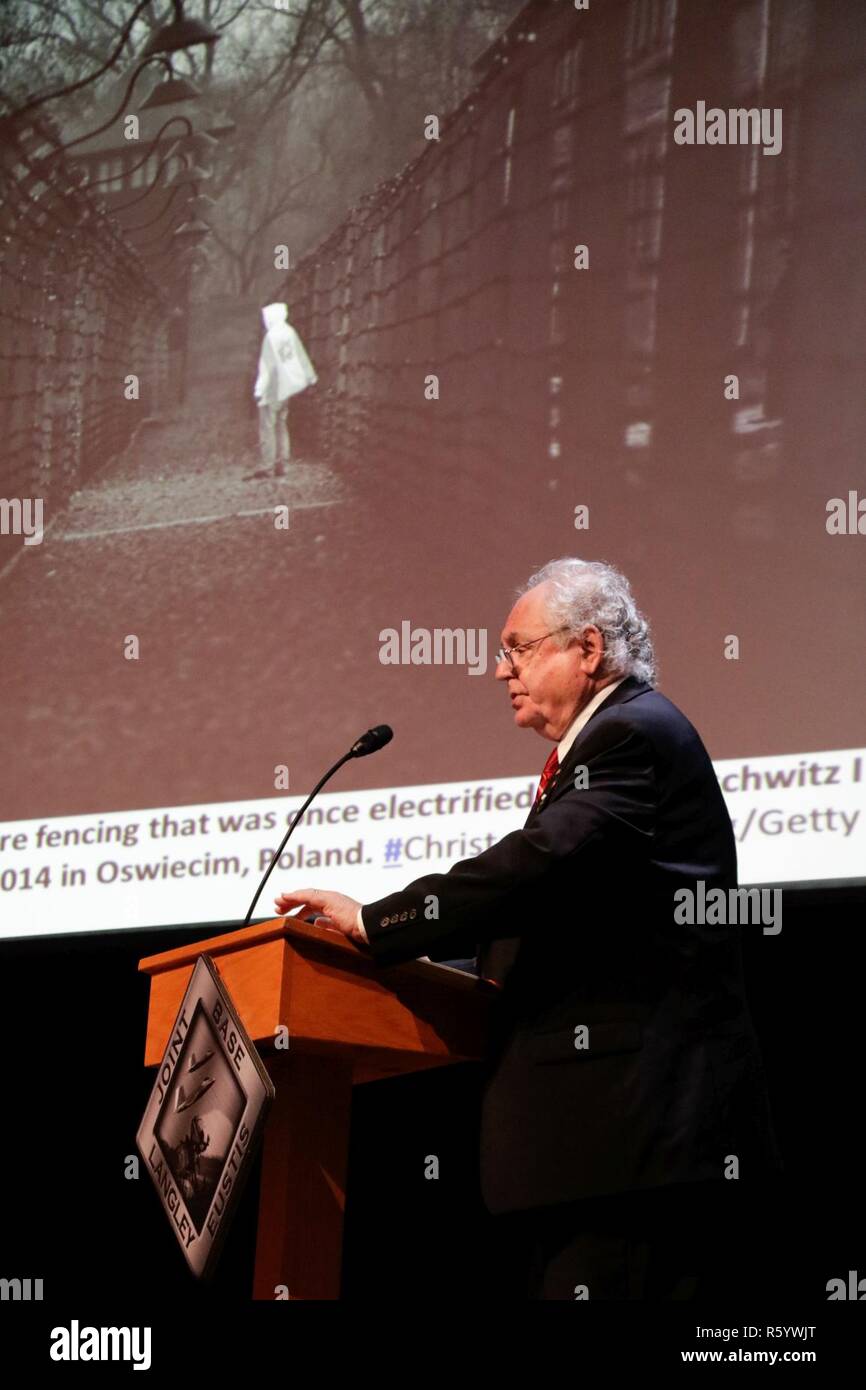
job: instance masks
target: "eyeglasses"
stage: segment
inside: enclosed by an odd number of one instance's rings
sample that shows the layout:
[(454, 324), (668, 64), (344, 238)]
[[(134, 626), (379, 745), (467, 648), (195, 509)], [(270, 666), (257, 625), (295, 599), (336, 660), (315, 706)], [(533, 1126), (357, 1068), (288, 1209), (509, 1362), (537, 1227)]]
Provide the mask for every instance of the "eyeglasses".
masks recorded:
[(536, 645), (552, 635), (567, 630), (566, 626), (562, 626), (535, 639), (508, 648), (502, 647), (496, 653), (498, 663), (506, 659), (515, 673), (516, 669), (512, 653), (520, 653)]

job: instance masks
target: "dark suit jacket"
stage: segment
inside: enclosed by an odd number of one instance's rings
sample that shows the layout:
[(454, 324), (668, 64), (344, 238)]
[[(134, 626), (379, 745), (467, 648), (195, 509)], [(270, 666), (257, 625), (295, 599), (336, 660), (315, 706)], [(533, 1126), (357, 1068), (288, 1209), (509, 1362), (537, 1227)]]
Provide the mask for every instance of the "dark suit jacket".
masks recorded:
[[(676, 924), (674, 891), (703, 879), (707, 887), (736, 887), (736, 850), (732, 827), (708, 754), (692, 724), (666, 697), (630, 676), (594, 712), (570, 749), (541, 807), (533, 808), (525, 824), (486, 851), (362, 908), (373, 959), (386, 966), (425, 954), (436, 961), (479, 954), (480, 974), (498, 981), (481, 1116), (481, 1181), (485, 1204), (496, 1213), (589, 1196), (725, 1176), (730, 1155), (737, 1157), (742, 1182), (778, 1169), (780, 1160), (769, 1112), (762, 1060), (744, 992), (739, 927)], [(588, 1027), (588, 1047), (575, 1047), (575, 1029)], [(588, 786), (575, 786), (574, 769), (587, 768)]]

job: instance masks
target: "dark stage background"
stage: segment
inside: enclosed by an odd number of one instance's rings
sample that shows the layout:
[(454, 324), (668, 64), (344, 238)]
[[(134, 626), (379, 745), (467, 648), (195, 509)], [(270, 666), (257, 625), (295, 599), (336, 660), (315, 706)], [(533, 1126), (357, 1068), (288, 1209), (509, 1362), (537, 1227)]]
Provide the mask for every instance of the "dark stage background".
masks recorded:
[[(124, 1305), (193, 1307), (196, 1301), (248, 1300), (251, 1292), (259, 1164), (243, 1196), (210, 1288), (191, 1279), (147, 1174), (129, 1182), (122, 1174), (155, 1074), (142, 1068), (148, 982), (136, 969), (139, 958), (211, 934), (186, 928), (6, 944), (1, 988), (7, 1073), (2, 1175), (4, 1272), (45, 1279), (45, 1297), (60, 1310), (105, 1306), (122, 1288)], [(783, 931), (775, 938), (744, 928), (747, 989), (764, 1051), (773, 1109), (787, 1168), (785, 1183), (765, 1211), (766, 1305), (816, 1311), (826, 1301), (826, 1280), (864, 1267), (866, 1224), (862, 1196), (864, 1161), (861, 1058), (862, 983), (866, 961), (862, 928), (866, 898), (862, 889), (788, 891)], [(356, 1087), (353, 1103), (342, 1295), (348, 1301), (455, 1301), (466, 1307), (520, 1297), (520, 1248), (481, 1202), (477, 1174), (478, 1068), (473, 1064)], [(440, 1155), (440, 1180), (423, 1179), (423, 1157), (430, 1152)]]

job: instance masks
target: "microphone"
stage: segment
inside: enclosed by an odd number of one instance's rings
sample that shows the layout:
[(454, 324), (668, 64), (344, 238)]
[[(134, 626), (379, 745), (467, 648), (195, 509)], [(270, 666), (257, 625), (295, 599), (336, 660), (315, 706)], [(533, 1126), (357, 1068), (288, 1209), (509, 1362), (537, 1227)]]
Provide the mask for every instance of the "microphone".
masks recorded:
[(279, 859), (288, 841), (310, 804), (324, 785), (344, 763), (356, 757), (367, 756), (389, 743), (393, 737), (393, 730), (387, 725), (383, 724), (372, 728), (362, 735), (342, 757), (329, 769), (315, 786), (299, 811), (292, 820), (282, 841), (274, 854), (254, 896), (244, 920), (244, 927), (248, 926), (259, 898), (272, 871)]
[(355, 742), (350, 751), (349, 757), (361, 757), (366, 756), (373, 752), (377, 751), (391, 741), (393, 737), (393, 730), (387, 725), (379, 725), (370, 729)]

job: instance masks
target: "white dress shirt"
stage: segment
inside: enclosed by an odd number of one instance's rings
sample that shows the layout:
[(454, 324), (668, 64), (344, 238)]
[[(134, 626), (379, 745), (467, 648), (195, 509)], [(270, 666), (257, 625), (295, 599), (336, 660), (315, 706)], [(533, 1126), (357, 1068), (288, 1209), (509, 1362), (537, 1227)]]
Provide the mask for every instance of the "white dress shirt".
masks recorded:
[(575, 717), (564, 733), (557, 746), (559, 765), (561, 766), (567, 754), (578, 735), (594, 712), (602, 703), (627, 677), (623, 676), (600, 690), (592, 698)]
[[(559, 741), (557, 747), (558, 759), (560, 767), (576, 738), (595, 711), (602, 703), (627, 677), (623, 676), (598, 691), (574, 718)], [(362, 917), (362, 909), (359, 908), (356, 917), (356, 925), (364, 941), (369, 943)]]

